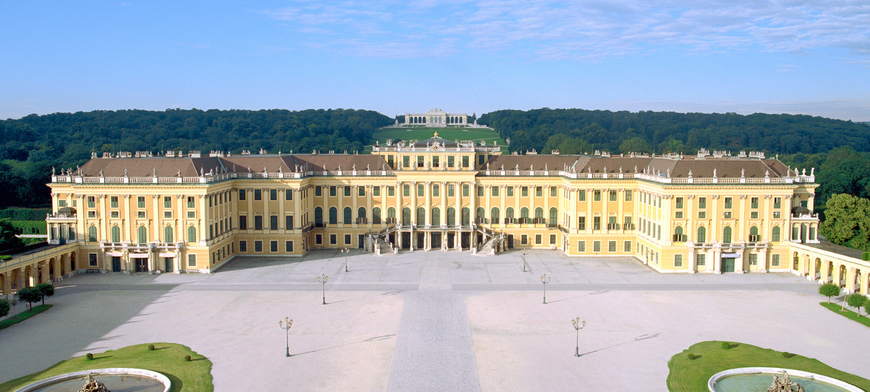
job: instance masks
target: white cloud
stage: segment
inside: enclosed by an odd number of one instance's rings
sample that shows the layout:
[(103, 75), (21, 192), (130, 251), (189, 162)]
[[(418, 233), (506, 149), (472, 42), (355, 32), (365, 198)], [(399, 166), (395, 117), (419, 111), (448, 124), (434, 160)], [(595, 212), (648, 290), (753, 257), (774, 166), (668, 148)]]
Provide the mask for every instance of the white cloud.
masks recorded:
[(282, 9), (264, 11), (268, 17), (285, 23), (297, 32), (307, 35), (311, 41), (335, 51), (350, 52), (365, 56), (386, 57), (445, 56), (435, 50), (457, 53), (464, 50), (502, 51), (527, 56), (592, 59), (653, 50), (674, 45), (692, 51), (751, 50), (802, 52), (827, 48), (843, 48), (860, 55), (870, 54), (870, 4), (865, 0), (843, 0), (835, 2), (813, 2), (782, 0), (715, 0), (693, 3), (678, 1), (595, 1), (561, 2), (545, 0), (504, 0), (450, 1), (422, 0), (409, 3), (395, 2), (298, 2)]

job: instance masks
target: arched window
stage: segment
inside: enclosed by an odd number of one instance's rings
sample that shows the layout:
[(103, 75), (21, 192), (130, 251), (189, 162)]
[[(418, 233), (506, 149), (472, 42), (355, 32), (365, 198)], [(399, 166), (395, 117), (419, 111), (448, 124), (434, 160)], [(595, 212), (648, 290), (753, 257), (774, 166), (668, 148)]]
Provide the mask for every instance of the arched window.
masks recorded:
[(521, 208), (520, 217), (522, 219), (528, 219), (529, 217), (529, 211), (527, 207), (523, 207)]
[(372, 210), (372, 215), (373, 213), (372, 219), (372, 223), (375, 224), (381, 224), (381, 209), (378, 207), (374, 207)]
[(97, 229), (94, 225), (88, 227), (88, 241), (93, 242), (97, 241)]
[(514, 218), (514, 209), (511, 207), (507, 207), (506, 210), (506, 219), (509, 220)]
[(323, 223), (323, 212), (321, 207), (316, 207), (314, 212), (314, 216), (315, 226), (320, 227), (322, 227)]
[(387, 212), (388, 214), (388, 219), (392, 219), (394, 223), (395, 221), (396, 215), (396, 211), (394, 207), (389, 207)]
[(352, 211), (351, 207), (345, 207), (343, 210), (343, 222), (344, 224), (348, 224), (352, 223)]
[(358, 219), (365, 219), (366, 217), (366, 209), (363, 207), (359, 207), (358, 210)]
[(493, 207), (491, 210), (491, 223), (494, 224), (499, 224), (500, 222), (500, 212), (498, 207)]
[(706, 241), (706, 230), (704, 226), (702, 226), (698, 228), (696, 242), (701, 243), (707, 242)]
[(485, 216), (485, 209), (482, 207), (478, 207), (476, 210), (476, 217), (475, 221), (479, 223), (486, 223)]
[(470, 225), (470, 209), (466, 207), (461, 209), (461, 224), (464, 225)]
[(143, 244), (147, 243), (147, 228), (144, 226), (139, 226), (137, 230), (138, 232), (138, 243)]
[(174, 242), (173, 231), (172, 227), (167, 225), (164, 229), (164, 242), (169, 243)]
[(425, 225), (426, 221), (426, 210), (422, 207), (418, 207), (416, 213), (416, 224), (419, 225)]
[(120, 228), (116, 225), (112, 226), (111, 233), (112, 238), (112, 242), (116, 243), (121, 241), (120, 232)]
[(555, 226), (558, 220), (558, 212), (557, 208), (553, 207), (551, 207), (549, 211), (549, 221), (548, 221), (551, 226)]
[(727, 244), (731, 243), (732, 230), (730, 226), (726, 226), (723, 230), (723, 243)]
[(337, 224), (337, 208), (332, 206), (329, 210), (329, 224)]
[(685, 241), (685, 239), (683, 235), (683, 229), (681, 226), (677, 226), (674, 230), (674, 241), (677, 242), (681, 242)]
[(447, 209), (447, 225), (450, 226), (455, 226), (456, 222), (455, 209), (451, 207)]
[(758, 229), (755, 225), (750, 228), (750, 235), (749, 242), (760, 242), (761, 240), (760, 236), (758, 234)]
[(538, 206), (535, 210), (535, 218), (542, 219), (544, 218), (543, 213), (543, 208), (539, 207)]
[(772, 230), (772, 241), (776, 242), (781, 241), (781, 230), (779, 226), (774, 226)]
[(440, 208), (436, 207), (432, 209), (432, 215), (430, 220), (432, 225), (435, 226), (440, 226)]
[(195, 226), (188, 226), (187, 233), (188, 238), (187, 241), (190, 242), (195, 242), (197, 241), (196, 234), (196, 230)]
[(411, 211), (409, 207), (405, 207), (402, 211), (402, 224), (405, 225), (410, 225), (411, 223)]

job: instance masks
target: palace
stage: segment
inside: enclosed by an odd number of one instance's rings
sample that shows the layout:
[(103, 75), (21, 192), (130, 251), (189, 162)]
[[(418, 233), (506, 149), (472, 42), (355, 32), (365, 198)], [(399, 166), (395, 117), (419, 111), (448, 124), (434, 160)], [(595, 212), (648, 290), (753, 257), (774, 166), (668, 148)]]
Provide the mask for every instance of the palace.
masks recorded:
[(302, 256), (312, 249), (357, 247), (379, 255), (410, 251), (469, 252), (488, 256), (514, 248), (557, 249), (581, 262), (583, 257), (631, 256), (661, 273), (707, 273), (787, 271), (821, 281), (833, 281), (867, 293), (868, 269), (865, 262), (816, 249), (819, 217), (811, 211), (816, 186), (814, 172), (798, 171), (760, 153), (701, 152), (693, 156), (632, 154), (615, 156), (602, 151), (591, 155), (501, 154), (501, 147), (480, 142), (445, 140), (436, 133), (431, 139), (372, 146), (372, 154), (277, 154), (172, 152), (157, 157), (148, 152), (95, 155), (83, 166), (52, 175), (50, 185), (54, 213), (47, 218), (50, 243), (71, 246), (70, 257), (34, 261), (33, 268), (0, 273), (5, 292), (26, 277), (34, 282), (77, 271), (172, 272), (212, 272), (236, 256)]
[(396, 126), (403, 126), (405, 127), (412, 126), (441, 127), (441, 128), (451, 126), (462, 126), (477, 125), (475, 124), (468, 124), (468, 114), (449, 114), (437, 108), (424, 113), (414, 114), (409, 113), (404, 115), (404, 122), (400, 123), (397, 121)]

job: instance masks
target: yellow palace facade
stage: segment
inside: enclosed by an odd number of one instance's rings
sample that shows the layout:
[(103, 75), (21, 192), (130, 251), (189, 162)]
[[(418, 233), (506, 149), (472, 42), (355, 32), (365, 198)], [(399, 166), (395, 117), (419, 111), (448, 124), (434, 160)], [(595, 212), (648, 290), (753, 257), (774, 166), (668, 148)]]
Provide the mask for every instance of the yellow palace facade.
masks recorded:
[(811, 212), (815, 187), (814, 176), (754, 153), (737, 155), (703, 151), (693, 156), (608, 155), (500, 154), (500, 145), (440, 139), (436, 134), (432, 139), (373, 146), (372, 154), (242, 154), (170, 152), (160, 157), (147, 152), (95, 155), (81, 167), (52, 175), (53, 214), (48, 219), (50, 243), (77, 243), (78, 270), (161, 272), (211, 272), (236, 256), (301, 256), (317, 248), (359, 248), (378, 254), (418, 251), (468, 252), (487, 256), (514, 248), (558, 249), (573, 257), (632, 256), (659, 272), (694, 273), (793, 271), (792, 245), (817, 243), (818, 217)]

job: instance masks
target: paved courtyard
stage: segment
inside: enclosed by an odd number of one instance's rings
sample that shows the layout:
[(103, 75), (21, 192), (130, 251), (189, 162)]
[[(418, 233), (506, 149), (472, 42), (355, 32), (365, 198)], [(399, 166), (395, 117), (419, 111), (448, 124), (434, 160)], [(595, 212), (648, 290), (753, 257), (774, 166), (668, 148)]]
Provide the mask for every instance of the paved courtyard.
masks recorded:
[[(52, 310), (0, 332), (0, 382), (38, 371), (70, 357), (148, 342), (173, 342), (186, 345), (212, 360), (215, 391), (265, 390), (456, 391), (593, 390), (666, 390), (667, 359), (690, 345), (703, 340), (730, 340), (806, 355), (848, 372), (870, 378), (865, 359), (870, 347), (866, 327), (820, 308), (816, 284), (788, 274), (669, 275), (655, 273), (632, 258), (568, 258), (555, 251), (534, 251), (525, 257), (529, 271), (523, 272), (523, 255), (518, 251), (494, 257), (473, 256), (465, 252), (417, 252), (378, 257), (358, 252), (347, 257), (349, 272), (345, 272), (345, 258), (338, 251), (316, 251), (304, 258), (238, 258), (212, 275), (137, 275), (107, 274), (80, 275), (59, 283)], [(290, 358), (285, 357), (285, 333), (277, 325), (287, 315), (295, 320), (290, 333)], [(575, 331), (570, 323), (575, 316), (587, 321), (580, 333), (580, 358), (574, 357)], [(541, 274), (553, 277), (547, 286), (547, 305), (542, 304)], [(326, 305), (321, 305), (321, 286), (315, 279), (327, 274)]]

